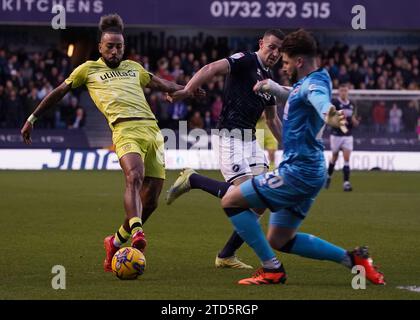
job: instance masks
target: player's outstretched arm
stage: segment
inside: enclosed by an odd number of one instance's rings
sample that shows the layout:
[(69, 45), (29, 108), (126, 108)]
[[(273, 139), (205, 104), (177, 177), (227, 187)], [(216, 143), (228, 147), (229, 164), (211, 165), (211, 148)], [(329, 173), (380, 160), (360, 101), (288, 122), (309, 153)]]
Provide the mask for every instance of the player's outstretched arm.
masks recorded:
[(277, 141), (280, 142), (281, 138), (282, 124), (279, 117), (277, 113), (277, 106), (273, 105), (275, 106), (270, 106), (265, 108), (265, 112), (266, 122), (268, 127), (273, 134)]
[(331, 105), (325, 117), (325, 123), (333, 127), (340, 128), (340, 129), (343, 133), (347, 133), (348, 130), (345, 125), (346, 124), (346, 120), (344, 114), (342, 110), (337, 111), (335, 107), (336, 106)]
[(154, 75), (153, 75), (150, 81), (146, 86), (148, 88), (164, 92), (172, 93), (176, 91), (181, 90), (185, 87), (183, 86), (175, 83), (158, 77)]
[(312, 105), (317, 111), (326, 124), (336, 128), (340, 128), (343, 133), (347, 133), (348, 129), (346, 127), (346, 120), (344, 114), (342, 110), (337, 111), (335, 106), (331, 102), (329, 91), (326, 84), (323, 82), (313, 82), (315, 83), (309, 84), (306, 92), (307, 98)]
[(291, 87), (282, 86), (270, 79), (264, 79), (266, 80), (259, 81), (254, 85), (253, 89), (255, 92), (259, 92), (268, 93), (275, 96), (281, 100), (279, 101), (286, 101), (288, 97), (291, 90)]
[[(171, 96), (172, 93), (182, 91), (184, 88), (184, 86), (175, 83), (158, 77), (153, 75), (150, 82), (146, 86), (146, 87), (168, 93), (167, 99), (171, 102), (173, 101), (172, 97)], [(201, 97), (206, 95), (205, 91), (203, 89), (199, 88), (193, 93), (194, 98), (195, 97)]]
[(225, 75), (229, 73), (229, 63), (226, 59), (222, 59), (206, 65), (199, 70), (190, 80), (184, 88), (170, 95), (170, 99), (173, 101), (177, 101), (185, 99), (191, 97), (195, 96), (197, 92), (202, 85), (207, 83), (211, 81), (215, 76), (220, 76)]
[(31, 133), (33, 129), (33, 126), (36, 120), (47, 110), (55, 106), (57, 102), (58, 102), (71, 90), (71, 86), (64, 82), (48, 94), (40, 103), (33, 113), (29, 116), (21, 130), (21, 134), (25, 143), (30, 145), (31, 141)]

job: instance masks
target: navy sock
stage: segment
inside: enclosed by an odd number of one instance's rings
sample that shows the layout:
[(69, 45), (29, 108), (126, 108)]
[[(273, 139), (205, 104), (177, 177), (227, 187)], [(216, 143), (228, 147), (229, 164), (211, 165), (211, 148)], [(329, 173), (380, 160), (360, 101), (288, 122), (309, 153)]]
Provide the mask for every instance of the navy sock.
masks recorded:
[(334, 164), (330, 162), (329, 164), (328, 171), (328, 176), (329, 176), (331, 177), (334, 171), (335, 164)]
[(221, 198), (224, 196), (231, 185), (230, 183), (222, 181), (218, 181), (195, 173), (191, 175), (189, 179), (191, 188), (194, 189), (200, 189), (209, 193), (219, 198)]
[(343, 173), (344, 181), (349, 181), (350, 175), (350, 169), (349, 165), (344, 165), (343, 168)]
[(219, 258), (225, 258), (230, 257), (234, 255), (236, 250), (244, 243), (244, 240), (234, 231), (222, 250), (220, 252), (218, 255)]

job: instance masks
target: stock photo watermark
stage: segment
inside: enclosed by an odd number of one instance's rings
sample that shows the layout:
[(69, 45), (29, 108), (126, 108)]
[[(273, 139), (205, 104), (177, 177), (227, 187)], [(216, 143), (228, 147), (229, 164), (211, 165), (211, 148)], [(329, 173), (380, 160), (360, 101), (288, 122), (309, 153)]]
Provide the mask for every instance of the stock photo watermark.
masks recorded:
[(54, 274), (54, 275), (51, 281), (51, 285), (54, 290), (65, 290), (66, 288), (66, 271), (64, 266), (60, 265), (56, 265), (52, 267), (51, 273)]
[(356, 5), (352, 7), (352, 11), (351, 12), (354, 16), (352, 19), (351, 24), (353, 29), (356, 30), (366, 30), (366, 8), (362, 5)]
[(66, 29), (66, 10), (64, 6), (60, 4), (55, 4), (52, 8), (51, 13), (56, 15), (52, 18), (51, 23), (51, 25), (54, 30), (62, 29)]
[(355, 265), (352, 269), (352, 274), (356, 274), (352, 279), (351, 285), (354, 290), (358, 290), (360, 289), (365, 290), (366, 288), (366, 272), (364, 267), (360, 265)]

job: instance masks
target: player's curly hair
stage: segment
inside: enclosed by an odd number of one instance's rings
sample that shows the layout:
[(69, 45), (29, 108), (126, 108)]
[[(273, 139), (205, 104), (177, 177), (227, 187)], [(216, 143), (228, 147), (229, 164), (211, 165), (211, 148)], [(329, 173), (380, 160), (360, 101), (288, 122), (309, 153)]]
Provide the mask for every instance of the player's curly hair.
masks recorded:
[(122, 34), (124, 30), (124, 24), (122, 18), (117, 14), (111, 14), (103, 16), (100, 19), (99, 25), (99, 29), (101, 33), (101, 34), (106, 33), (115, 33)]
[(303, 29), (298, 30), (291, 33), (287, 34), (283, 41), (282, 46), (282, 52), (286, 53), (289, 57), (294, 57), (298, 55), (304, 55), (310, 57), (315, 57), (317, 53), (317, 44), (315, 39), (312, 34), (307, 31)]

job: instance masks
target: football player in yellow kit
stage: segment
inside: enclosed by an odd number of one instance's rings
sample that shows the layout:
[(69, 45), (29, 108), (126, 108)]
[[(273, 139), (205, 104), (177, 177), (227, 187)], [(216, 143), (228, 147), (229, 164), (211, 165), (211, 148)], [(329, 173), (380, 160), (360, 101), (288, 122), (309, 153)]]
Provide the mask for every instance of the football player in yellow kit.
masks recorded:
[(104, 265), (105, 271), (111, 271), (111, 261), (114, 254), (132, 236), (132, 246), (144, 252), (146, 241), (142, 225), (156, 208), (165, 177), (164, 158), (164, 141), (155, 117), (146, 100), (143, 89), (145, 87), (171, 93), (184, 87), (157, 77), (144, 69), (139, 63), (128, 60), (123, 60), (124, 49), (123, 22), (120, 16), (114, 14), (101, 17), (99, 27), (101, 34), (99, 46), (100, 58), (96, 61), (87, 61), (76, 68), (65, 81), (42, 100), (39, 105), (26, 121), (21, 131), (25, 143), (31, 143), (31, 133), (34, 123), (47, 109), (51, 108), (59, 101), (72, 89), (85, 85), (93, 101), (106, 118), (112, 131), (112, 138), (126, 182), (124, 197), (125, 220), (116, 233), (105, 238), (104, 243), (106, 254)]

